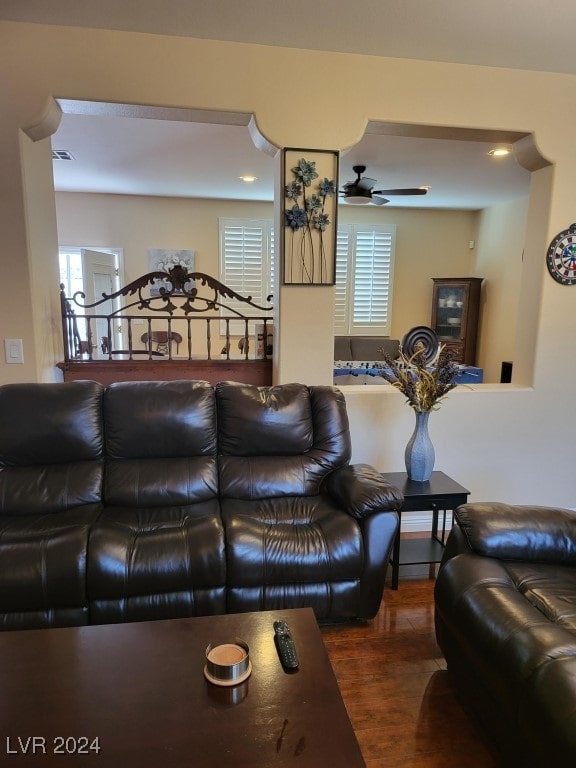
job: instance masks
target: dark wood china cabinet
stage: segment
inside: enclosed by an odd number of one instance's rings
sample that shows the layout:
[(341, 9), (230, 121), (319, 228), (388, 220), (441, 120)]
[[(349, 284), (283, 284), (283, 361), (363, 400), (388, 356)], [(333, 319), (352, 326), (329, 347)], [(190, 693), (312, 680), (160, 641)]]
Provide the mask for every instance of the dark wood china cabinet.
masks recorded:
[(434, 278), (431, 326), (436, 333), (441, 343), (454, 352), (456, 362), (474, 366), (476, 362), (476, 351), (482, 278), (470, 277), (472, 278)]

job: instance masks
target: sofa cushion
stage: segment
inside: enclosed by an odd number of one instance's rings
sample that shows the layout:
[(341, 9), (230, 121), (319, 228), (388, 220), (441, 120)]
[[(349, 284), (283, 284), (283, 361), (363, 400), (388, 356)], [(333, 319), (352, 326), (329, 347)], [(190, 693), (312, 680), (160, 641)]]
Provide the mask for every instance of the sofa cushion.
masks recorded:
[(88, 505), (84, 507), (60, 512), (56, 515), (31, 515), (24, 517), (0, 516), (0, 625), (5, 629), (20, 629), (87, 624), (89, 619), (86, 580), (87, 555), (89, 532), (101, 510), (99, 505)]
[(106, 391), (104, 399), (104, 416), (108, 457), (104, 492), (106, 503), (120, 507), (141, 507), (181, 505), (192, 504), (217, 497), (216, 436), (216, 416), (214, 389), (207, 382), (174, 381), (170, 382), (125, 382), (111, 385)]
[(280, 386), (255, 386), (225, 382), (217, 385), (218, 424), (219, 430), (219, 450), (221, 454), (235, 456), (272, 455), (281, 456), (300, 455), (311, 449), (313, 442), (313, 429), (310, 390), (303, 384), (291, 384)]
[(485, 556), (506, 560), (532, 560), (570, 565), (576, 563), (576, 513), (572, 510), (560, 508), (505, 504), (500, 502), (476, 503), (461, 505), (454, 513), (458, 526), (456, 530), (460, 532), (469, 550)]
[(106, 432), (106, 448), (108, 456), (114, 459), (207, 456), (216, 456), (216, 413), (213, 387), (209, 383), (200, 381), (177, 381), (121, 382), (110, 385), (106, 390), (104, 398), (104, 416)]
[(149, 507), (156, 506), (188, 505), (216, 497), (218, 495), (216, 457), (191, 457), (187, 458), (132, 459), (121, 461), (110, 461), (107, 467), (105, 485), (105, 495), (107, 504), (118, 506)]
[(223, 530), (218, 503), (216, 499), (190, 506), (129, 509), (111, 506), (107, 508), (93, 528), (90, 539), (90, 557), (88, 571), (88, 590), (90, 595), (92, 623), (111, 621), (126, 621), (221, 613), (226, 611), (225, 594), (226, 574)]
[(362, 534), (356, 521), (325, 498), (320, 496), (288, 497), (251, 501), (228, 499), (222, 500), (222, 515), (226, 532), (229, 588), (232, 595), (228, 610), (257, 610), (307, 605), (311, 593), (321, 604), (313, 604), (317, 615), (326, 615), (331, 593), (338, 592), (339, 584), (350, 590), (359, 590), (364, 564)]
[(82, 381), (65, 384), (16, 384), (0, 386), (0, 508), (3, 515), (33, 515), (60, 512), (85, 504), (100, 502), (102, 492), (103, 460), (102, 386), (94, 382)]
[(100, 460), (91, 462), (74, 462), (36, 467), (0, 468), (0, 507), (3, 515), (20, 516), (57, 513), (85, 505), (97, 503), (101, 500), (102, 492), (103, 462)]
[(334, 506), (323, 496), (250, 501), (227, 499), (222, 501), (222, 516), (225, 526), (228, 549), (228, 582), (241, 585), (287, 583), (360, 578), (362, 571), (362, 541), (359, 528), (354, 519)]
[(299, 384), (291, 384), (280, 387), (264, 387), (226, 382), (217, 385), (216, 392), (220, 440), (219, 449), (219, 483), (221, 496), (242, 499), (252, 499), (288, 495), (316, 495), (322, 481), (333, 470), (349, 463), (351, 447), (344, 395), (332, 387), (309, 387)]
[(103, 447), (102, 416), (102, 385), (91, 381), (79, 381), (63, 384), (8, 384), (0, 387), (0, 466), (32, 466), (87, 461), (101, 458)]
[(576, 568), (569, 566), (555, 565), (544, 563), (506, 563), (505, 568), (513, 580), (517, 589), (526, 599), (533, 606), (551, 622), (574, 632), (576, 642)]

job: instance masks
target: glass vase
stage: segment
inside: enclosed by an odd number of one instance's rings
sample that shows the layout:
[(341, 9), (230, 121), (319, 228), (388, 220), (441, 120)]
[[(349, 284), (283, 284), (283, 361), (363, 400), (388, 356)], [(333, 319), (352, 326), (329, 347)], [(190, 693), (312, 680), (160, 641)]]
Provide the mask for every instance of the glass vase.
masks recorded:
[(434, 447), (430, 439), (428, 431), (428, 421), (430, 412), (421, 412), (415, 411), (416, 422), (414, 431), (405, 449), (405, 462), (408, 478), (413, 481), (424, 482), (430, 479), (433, 469), (435, 461), (435, 454)]

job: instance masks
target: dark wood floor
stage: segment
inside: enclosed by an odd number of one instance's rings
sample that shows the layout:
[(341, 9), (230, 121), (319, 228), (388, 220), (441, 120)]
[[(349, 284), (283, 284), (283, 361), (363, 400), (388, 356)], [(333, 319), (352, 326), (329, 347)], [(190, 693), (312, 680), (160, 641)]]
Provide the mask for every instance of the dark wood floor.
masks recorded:
[(473, 716), (464, 709), (451, 684), (444, 659), (435, 641), (433, 599), (434, 578), (429, 578), (429, 566), (401, 569), (399, 589), (395, 592), (387, 586), (380, 611), (372, 622), (361, 624), (326, 625), (322, 627), (323, 638), (366, 763), (367, 768), (487, 768), (494, 768), (500, 764), (497, 753)]

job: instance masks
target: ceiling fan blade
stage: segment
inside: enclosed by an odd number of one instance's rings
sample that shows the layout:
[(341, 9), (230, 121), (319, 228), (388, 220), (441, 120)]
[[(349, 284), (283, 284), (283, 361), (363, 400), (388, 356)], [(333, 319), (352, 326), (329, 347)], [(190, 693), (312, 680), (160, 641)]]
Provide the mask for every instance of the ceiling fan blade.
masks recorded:
[(428, 190), (420, 188), (402, 188), (398, 189), (394, 189), (374, 190), (373, 194), (394, 195), (425, 195)]
[(372, 196), (372, 203), (375, 205), (384, 205), (390, 202), (387, 198), (383, 197), (380, 196), (373, 193)]
[(359, 189), (365, 191), (370, 191), (374, 187), (377, 182), (376, 180), (367, 177), (363, 177), (353, 184)]

